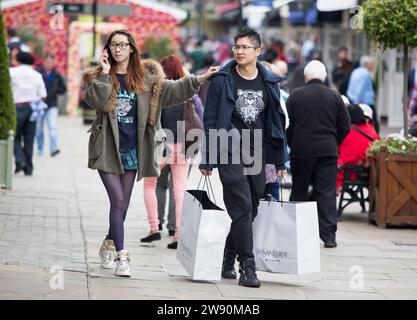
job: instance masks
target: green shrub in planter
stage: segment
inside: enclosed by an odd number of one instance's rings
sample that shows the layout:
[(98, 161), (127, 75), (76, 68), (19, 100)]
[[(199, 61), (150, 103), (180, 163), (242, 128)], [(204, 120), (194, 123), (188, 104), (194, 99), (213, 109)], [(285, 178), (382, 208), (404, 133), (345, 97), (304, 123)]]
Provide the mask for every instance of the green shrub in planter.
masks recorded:
[(6, 42), (2, 11), (0, 11), (0, 187), (4, 187), (11, 189), (12, 166), (13, 152), (13, 133), (15, 132), (16, 122), (16, 113), (10, 84), (9, 67), (9, 61), (6, 48)]
[(0, 10), (0, 139), (7, 139), (9, 131), (11, 130), (15, 133), (16, 121), (16, 113), (10, 84), (9, 67), (9, 61), (6, 47), (5, 30), (4, 31), (3, 15)]

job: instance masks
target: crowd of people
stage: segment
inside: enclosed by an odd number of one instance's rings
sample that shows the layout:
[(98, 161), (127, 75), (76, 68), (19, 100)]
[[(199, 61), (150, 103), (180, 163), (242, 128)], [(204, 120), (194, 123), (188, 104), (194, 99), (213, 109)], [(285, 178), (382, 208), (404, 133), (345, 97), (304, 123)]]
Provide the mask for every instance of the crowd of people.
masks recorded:
[[(87, 69), (83, 75), (84, 99), (87, 105), (96, 111), (97, 117), (91, 127), (88, 149), (88, 167), (97, 170), (109, 198), (109, 228), (99, 250), (101, 267), (114, 269), (117, 276), (131, 277), (129, 253), (124, 246), (124, 225), (135, 180), (144, 180), (144, 195), (150, 232), (139, 240), (142, 244), (161, 240), (165, 219), (166, 194), (169, 189), (168, 234), (173, 237), (168, 249), (176, 249), (182, 232), (180, 228), (184, 194), (191, 167), (190, 157), (196, 155), (180, 137), (190, 129), (204, 129), (205, 143), (200, 148), (202, 159), (199, 169), (204, 176), (210, 176), (214, 168), (218, 169), (223, 189), (224, 202), (232, 223), (225, 245), (222, 274), (223, 278), (236, 280), (235, 261), (239, 262), (239, 285), (259, 288), (253, 251), (252, 223), (256, 216), (260, 199), (268, 197), (280, 199), (279, 184), (289, 171), (292, 177), (291, 201), (317, 200), (320, 237), (326, 248), (336, 248), (337, 215), (336, 198), (344, 178), (343, 165), (366, 165), (366, 150), (378, 136), (379, 128), (372, 77), (375, 63), (372, 57), (364, 56), (357, 67), (350, 61), (346, 47), (340, 48), (334, 69), (329, 74), (316, 49), (316, 37), (312, 36), (301, 45), (277, 42), (267, 47), (263, 46), (260, 34), (255, 29), (245, 28), (234, 37), (233, 42), (193, 39), (183, 44), (180, 52), (157, 61), (143, 58), (132, 34), (126, 30), (113, 31), (108, 37), (98, 64)], [(9, 37), (11, 83), (17, 115), (17, 128), (14, 148), (16, 173), (23, 170), (26, 175), (32, 175), (35, 136), (39, 155), (44, 151), (44, 120), (48, 125), (51, 157), (59, 153), (56, 131), (57, 97), (67, 91), (63, 77), (55, 68), (55, 56), (50, 53), (44, 54), (41, 68), (34, 68), (34, 59), (18, 38)], [(410, 103), (410, 134), (417, 132), (417, 74), (414, 69), (409, 73)], [(222, 130), (237, 132), (239, 146), (228, 142), (213, 150), (209, 145), (219, 137), (215, 133)]]

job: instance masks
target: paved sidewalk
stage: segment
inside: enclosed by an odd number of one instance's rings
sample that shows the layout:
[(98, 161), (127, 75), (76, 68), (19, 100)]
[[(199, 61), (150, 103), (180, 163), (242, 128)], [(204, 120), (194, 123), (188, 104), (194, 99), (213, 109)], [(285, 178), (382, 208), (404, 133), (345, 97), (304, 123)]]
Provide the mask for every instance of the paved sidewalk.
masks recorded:
[[(337, 239), (339, 246), (334, 249), (321, 249), (321, 262), (322, 270), (320, 274), (298, 276), (258, 272), (263, 285), (259, 290), (237, 286), (237, 281), (228, 280), (214, 283), (192, 282), (175, 257), (175, 251), (166, 249), (166, 244), (172, 240), (164, 229), (162, 240), (153, 247), (139, 246), (139, 239), (148, 232), (142, 182), (136, 183), (125, 227), (125, 248), (130, 252), (133, 277), (129, 279), (116, 278), (111, 270), (100, 269), (97, 253), (102, 239), (108, 229), (108, 203), (107, 196), (96, 171), (87, 169), (87, 128), (79, 118), (60, 117), (58, 121), (59, 144), (62, 152), (53, 159), (45, 152), (43, 157), (34, 156), (34, 176), (14, 175), (12, 191), (0, 190), (0, 299), (241, 299), (417, 299), (417, 229), (402, 228), (381, 230), (367, 223), (367, 215), (352, 212), (360, 212), (357, 206), (350, 207), (338, 227)], [(216, 196), (222, 206), (221, 187), (216, 174), (212, 179)], [(189, 183), (191, 188), (197, 184), (199, 175), (197, 170), (193, 169)]]

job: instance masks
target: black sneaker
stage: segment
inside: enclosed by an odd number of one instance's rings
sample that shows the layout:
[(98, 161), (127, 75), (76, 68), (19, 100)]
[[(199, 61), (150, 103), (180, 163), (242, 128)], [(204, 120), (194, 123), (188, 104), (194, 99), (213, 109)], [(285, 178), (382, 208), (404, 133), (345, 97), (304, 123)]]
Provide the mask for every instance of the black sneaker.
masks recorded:
[(25, 167), (22, 165), (18, 163), (16, 163), (15, 174), (23, 170), (24, 170)]
[(239, 282), (238, 284), (242, 286), (249, 287), (260, 288), (261, 284), (257, 277), (256, 272), (255, 262), (253, 258), (249, 258), (244, 260), (240, 263), (239, 269), (240, 275)]
[(169, 243), (167, 246), (168, 249), (177, 249), (178, 243), (178, 241), (174, 241), (176, 242)]
[(60, 153), (60, 150), (58, 149), (54, 151), (51, 153), (51, 156), (53, 157)]
[(333, 248), (337, 247), (337, 244), (335, 240), (330, 240), (326, 242), (325, 241), (324, 246), (326, 248)]
[(142, 243), (149, 243), (155, 241), (161, 240), (161, 236), (159, 232), (146, 236), (148, 237), (146, 237), (143, 238), (139, 241)]
[(235, 260), (237, 255), (235, 250), (228, 249), (224, 249), (224, 254), (222, 268), (222, 278), (229, 279), (237, 279), (237, 275), (235, 269)]

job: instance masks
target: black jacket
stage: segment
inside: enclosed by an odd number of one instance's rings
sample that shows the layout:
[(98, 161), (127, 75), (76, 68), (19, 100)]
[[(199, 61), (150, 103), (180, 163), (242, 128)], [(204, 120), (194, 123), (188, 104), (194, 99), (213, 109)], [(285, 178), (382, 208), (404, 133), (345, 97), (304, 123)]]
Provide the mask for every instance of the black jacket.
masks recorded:
[(287, 136), (290, 148), (291, 158), (313, 158), (329, 156), (338, 156), (338, 146), (344, 139), (350, 131), (350, 119), (347, 110), (339, 93), (325, 86), (321, 80), (313, 79), (304, 86), (293, 91), (290, 95), (286, 103), (290, 124), (287, 130)]
[[(224, 66), (218, 73), (213, 76), (209, 86), (205, 105), (204, 118), (204, 127), (206, 140), (206, 144), (203, 149), (207, 163), (201, 163), (200, 168), (212, 170), (217, 164), (210, 163), (208, 142), (210, 142), (209, 130), (212, 129), (224, 129), (228, 131), (233, 128), (232, 121), (232, 114), (235, 108), (235, 99), (233, 91), (234, 83), (232, 72), (237, 63), (233, 60)], [(264, 126), (266, 163), (271, 164), (275, 164), (277, 169), (285, 169), (285, 163), (288, 159), (287, 146), (287, 140), (285, 134), (285, 115), (280, 105), (280, 93), (278, 83), (282, 78), (266, 69), (261, 63), (257, 62), (257, 67), (263, 78), (268, 97), (269, 104), (266, 108), (265, 121)], [(218, 159), (218, 154), (214, 158)], [(218, 147), (217, 152), (220, 152)]]
[(63, 94), (67, 91), (66, 85), (63, 78), (59, 72), (54, 69), (48, 77), (46, 70), (41, 67), (38, 71), (41, 73), (44, 81), (47, 92), (47, 97), (45, 102), (48, 106), (48, 108), (52, 107), (57, 106), (57, 98), (58, 94)]

